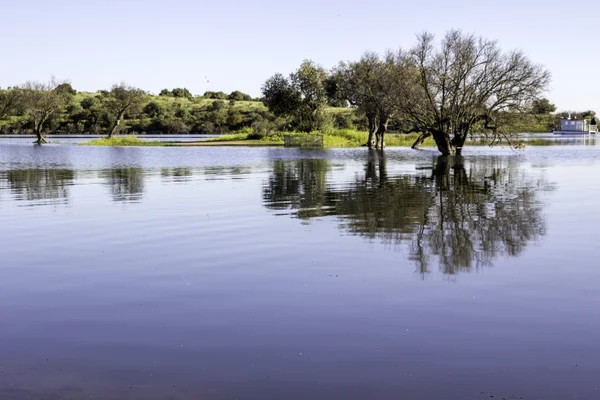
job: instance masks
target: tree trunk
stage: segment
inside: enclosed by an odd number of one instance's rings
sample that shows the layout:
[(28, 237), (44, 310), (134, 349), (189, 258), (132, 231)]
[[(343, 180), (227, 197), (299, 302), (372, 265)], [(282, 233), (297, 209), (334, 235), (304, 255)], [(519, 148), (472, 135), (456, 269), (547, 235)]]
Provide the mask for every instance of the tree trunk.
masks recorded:
[(423, 133), (416, 139), (416, 140), (411, 147), (413, 149), (419, 149), (419, 147), (423, 142), (426, 139), (431, 136), (431, 133), (427, 132)]
[(385, 133), (387, 132), (387, 128), (389, 120), (390, 119), (386, 116), (380, 116), (377, 132), (376, 130), (376, 149), (379, 150), (383, 150), (384, 146), (384, 141)]
[(34, 124), (34, 133), (36, 134), (37, 140), (33, 143), (36, 144), (42, 144), (47, 143), (47, 142), (43, 136), (42, 133), (42, 128), (41, 123), (37, 123), (39, 124)]
[(464, 133), (460, 133), (462, 134), (456, 134), (453, 139), (452, 138), (451, 144), (455, 149), (455, 151), (456, 155), (460, 155), (462, 153), (462, 149), (466, 140), (468, 134)]
[(121, 121), (123, 117), (123, 113), (120, 113), (114, 123), (110, 131), (109, 130), (108, 138), (110, 139), (117, 131)]
[(449, 134), (445, 132), (438, 130), (431, 130), (432, 134), (435, 141), (438, 149), (442, 155), (453, 155), (453, 147), (451, 143)]
[(367, 144), (368, 147), (371, 148), (375, 147), (376, 143), (376, 139), (375, 137), (377, 130), (377, 120), (376, 115), (372, 113), (368, 113), (367, 116), (369, 128), (369, 134)]

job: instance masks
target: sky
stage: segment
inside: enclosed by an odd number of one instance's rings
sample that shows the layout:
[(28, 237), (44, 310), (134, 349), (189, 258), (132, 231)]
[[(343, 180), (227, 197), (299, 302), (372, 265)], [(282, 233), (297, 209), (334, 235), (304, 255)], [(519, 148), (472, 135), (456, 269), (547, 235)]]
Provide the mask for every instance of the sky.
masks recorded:
[(211, 0), (119, 0), (0, 0), (0, 87), (14, 86), (29, 80), (47, 81), (51, 76), (70, 81), (74, 88), (81, 91), (108, 89), (113, 83), (124, 82), (156, 94), (163, 88), (186, 87), (194, 94), (201, 94), (208, 90), (230, 92), (236, 89), (259, 97), (262, 83), (276, 72), (287, 74), (295, 70), (304, 59), (310, 59), (328, 69), (342, 60), (356, 60), (366, 51), (383, 52), (388, 49), (409, 48), (414, 44), (417, 32), (428, 31), (440, 38), (447, 30), (458, 29), (496, 40), (503, 50), (521, 49), (535, 62), (543, 64), (552, 74), (552, 83), (547, 97), (561, 110), (600, 110), (598, 83), (600, 26), (596, 17), (598, 8), (591, 0), (564, 2), (529, 0), (472, 1), (334, 0), (273, 1)]

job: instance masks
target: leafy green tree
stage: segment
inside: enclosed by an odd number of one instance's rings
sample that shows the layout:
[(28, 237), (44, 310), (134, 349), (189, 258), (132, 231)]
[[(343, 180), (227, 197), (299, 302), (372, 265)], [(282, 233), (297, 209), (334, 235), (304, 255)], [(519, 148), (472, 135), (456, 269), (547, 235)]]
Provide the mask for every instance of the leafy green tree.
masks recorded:
[(32, 126), (37, 139), (35, 143), (39, 144), (46, 143), (43, 134), (50, 120), (58, 114), (72, 99), (72, 95), (66, 90), (59, 88), (59, 84), (53, 77), (48, 83), (44, 83), (35, 81), (30, 81), (26, 83), (19, 88), (19, 101), (22, 107), (26, 110), (26, 114)]
[(108, 138), (110, 138), (117, 132), (118, 128), (126, 113), (134, 113), (138, 112), (146, 97), (145, 92), (140, 89), (121, 83), (119, 84), (115, 84), (103, 99), (104, 106), (111, 113), (113, 122), (108, 134)]
[(230, 93), (227, 98), (228, 100), (239, 101), (250, 101), (252, 100), (251, 96), (250, 96), (237, 90)]
[(225, 93), (221, 91), (217, 92), (210, 91), (206, 91), (203, 96), (205, 98), (212, 99), (225, 100), (229, 97)]
[(532, 103), (532, 108), (531, 112), (534, 114), (549, 114), (556, 111), (556, 107), (555, 105), (550, 103), (548, 99), (544, 98), (540, 98), (542, 99), (535, 99)]
[(186, 88), (176, 88), (171, 91), (173, 97), (184, 98), (186, 98), (191, 99), (193, 96), (190, 91)]
[(301, 65), (297, 71), (291, 74), (290, 78), (292, 83), (297, 89), (300, 94), (301, 100), (299, 108), (295, 116), (295, 121), (299, 130), (308, 132), (313, 130), (317, 130), (323, 128), (324, 116), (324, 111), (327, 104), (327, 97), (325, 85), (328, 75), (327, 71), (323, 68), (310, 60), (305, 60)]
[(166, 130), (168, 133), (177, 134), (186, 134), (190, 132), (190, 127), (184, 123), (181, 119), (173, 119), (166, 124)]
[(285, 115), (292, 118), (296, 129), (307, 132), (320, 129), (324, 126), (325, 119), (324, 111), (327, 104), (327, 95), (326, 84), (328, 73), (320, 66), (309, 60), (305, 60), (295, 72), (290, 75), (289, 79), (280, 74), (276, 74), (267, 80), (262, 88), (264, 104), (277, 116)]
[(210, 111), (217, 111), (226, 108), (227, 106), (225, 102), (221, 100), (213, 101), (210, 107)]
[(160, 91), (159, 96), (163, 96), (167, 97), (172, 96), (172, 92), (169, 90), (165, 88)]
[(226, 107), (222, 107), (224, 108), (213, 109), (210, 113), (209, 117), (209, 121), (213, 123), (217, 129), (219, 133), (223, 133), (223, 128), (227, 123), (228, 113)]
[(365, 53), (358, 62), (341, 63), (333, 71), (327, 87), (330, 98), (343, 98), (358, 109), (359, 113), (366, 116), (369, 128), (368, 146), (380, 149), (384, 147), (384, 139), (390, 119), (398, 114), (398, 104), (401, 100), (401, 85), (408, 80), (406, 76), (406, 68), (396, 63), (394, 54), (388, 52), (382, 59), (376, 53)]
[(98, 132), (100, 125), (104, 125), (108, 126), (107, 122), (108, 118), (107, 112), (103, 108), (102, 102), (99, 97), (100, 95), (84, 98), (80, 103), (82, 110), (82, 119), (84, 123), (83, 131), (90, 132)]
[(77, 91), (74, 89), (73, 88), (71, 84), (67, 82), (66, 82), (59, 84), (56, 88), (56, 90), (60, 92), (63, 91), (68, 94), (73, 96), (77, 94)]
[(18, 108), (19, 92), (17, 89), (9, 89), (4, 90), (0, 90), (0, 120), (16, 112), (17, 108)]
[(240, 126), (243, 122), (244, 121), (243, 116), (240, 112), (229, 107), (227, 119), (227, 124), (228, 124), (230, 128), (234, 129)]
[(277, 73), (267, 80), (262, 86), (263, 102), (267, 108), (277, 116), (287, 115), (291, 115), (298, 109), (301, 102), (301, 96), (299, 90), (285, 77), (281, 74)]
[(80, 103), (81, 107), (85, 110), (87, 110), (91, 109), (94, 105), (98, 103), (98, 100), (94, 97), (85, 97)]
[(159, 117), (159, 116), (163, 115), (164, 112), (160, 105), (156, 102), (152, 101), (150, 102), (144, 106), (143, 111), (144, 114), (151, 118)]

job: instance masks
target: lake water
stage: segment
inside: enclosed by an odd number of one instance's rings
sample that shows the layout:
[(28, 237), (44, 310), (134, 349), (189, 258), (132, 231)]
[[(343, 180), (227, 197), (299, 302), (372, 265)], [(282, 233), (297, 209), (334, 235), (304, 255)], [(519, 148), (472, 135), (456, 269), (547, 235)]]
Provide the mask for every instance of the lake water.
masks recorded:
[(376, 399), (600, 399), (600, 235), (600, 147), (583, 145), (532, 147), (523, 151), (469, 147), (462, 158), (440, 159), (434, 150), (387, 149), (383, 155), (363, 149), (313, 150), (261, 148), (104, 148), (52, 145), (39, 147), (17, 141), (0, 141), (0, 399)]

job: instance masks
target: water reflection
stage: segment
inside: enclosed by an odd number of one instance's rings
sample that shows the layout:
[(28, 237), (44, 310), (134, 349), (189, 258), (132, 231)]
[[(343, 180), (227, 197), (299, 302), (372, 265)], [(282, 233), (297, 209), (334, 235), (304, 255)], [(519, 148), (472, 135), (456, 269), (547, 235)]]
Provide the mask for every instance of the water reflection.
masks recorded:
[(203, 168), (203, 172), (206, 180), (219, 180), (227, 178), (228, 179), (243, 179), (243, 176), (251, 173), (251, 168), (243, 166), (211, 166)]
[(272, 174), (262, 190), (266, 208), (277, 210), (291, 210), (294, 216), (305, 219), (328, 215), (338, 216), (341, 230), (393, 245), (408, 244), (411, 258), (416, 264), (419, 273), (424, 274), (430, 271), (432, 262), (437, 260), (444, 274), (454, 274), (492, 264), (492, 260), (501, 255), (518, 256), (529, 243), (545, 235), (545, 221), (537, 194), (539, 190), (547, 190), (549, 186), (542, 177), (532, 178), (515, 162), (499, 157), (478, 158), (469, 164), (461, 157), (438, 157), (426, 173), (388, 175), (386, 156), (374, 152), (369, 154), (363, 176), (347, 184), (335, 184), (326, 180), (330, 166), (328, 160), (282, 160), (274, 161)]
[(69, 192), (69, 186), (73, 185), (74, 177), (74, 171), (63, 169), (18, 169), (14, 170), (0, 171), (0, 188), (7, 188), (14, 196), (15, 200), (28, 201), (32, 203), (28, 205), (60, 204), (64, 204), (68, 202)]
[(140, 168), (127, 167), (129, 168), (120, 168), (110, 169), (102, 171), (100, 175), (105, 179), (106, 183), (109, 187), (114, 201), (119, 202), (139, 202), (143, 198), (144, 188), (144, 170)]
[(168, 182), (186, 182), (190, 180), (193, 174), (192, 169), (188, 168), (180, 167), (175, 168), (161, 168), (161, 177), (163, 181)]
[(297, 210), (296, 215), (301, 218), (310, 218), (325, 215), (332, 215), (336, 212), (330, 212), (333, 203), (327, 185), (326, 175), (330, 168), (330, 162), (325, 159), (298, 159), (294, 160), (277, 160), (273, 162), (272, 173), (263, 191), (263, 199), (268, 208), (276, 210), (283, 210), (290, 209)]

